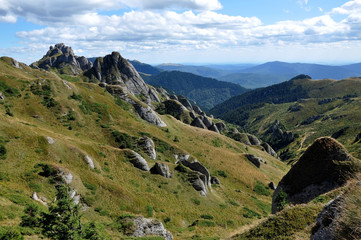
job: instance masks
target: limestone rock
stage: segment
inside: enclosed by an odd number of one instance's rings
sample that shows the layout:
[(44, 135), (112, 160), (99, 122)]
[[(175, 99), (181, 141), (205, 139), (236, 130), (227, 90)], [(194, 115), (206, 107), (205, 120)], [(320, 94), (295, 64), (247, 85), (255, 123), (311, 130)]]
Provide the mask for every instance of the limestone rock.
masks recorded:
[(41, 197), (39, 198), (36, 192), (34, 192), (31, 197), (33, 200), (37, 201), (46, 206), (47, 206), (47, 203), (45, 198)]
[(62, 168), (59, 168), (58, 171), (58, 173), (64, 181), (65, 183), (69, 184), (71, 183), (73, 179), (73, 175), (70, 173), (65, 172)]
[(261, 144), (260, 140), (255, 136), (250, 134), (247, 134), (247, 138), (248, 137), (251, 144), (252, 145), (257, 145), (257, 146)]
[(195, 112), (196, 113), (200, 115), (204, 112), (200, 109), (200, 107), (196, 105), (192, 105), (192, 108)]
[(212, 126), (212, 121), (206, 117), (203, 117), (203, 122), (206, 127), (209, 128)]
[(146, 98), (148, 103), (151, 101), (155, 101), (160, 102), (159, 98), (154, 92), (144, 81), (139, 74), (132, 65), (117, 52), (112, 52), (111, 54), (104, 57), (105, 58), (100, 57), (96, 59), (92, 68), (83, 74), (88, 77), (93, 81), (97, 81), (104, 82), (109, 85), (119, 85), (126, 89), (133, 95), (142, 95)]
[(0, 92), (0, 100), (5, 100), (5, 98), (2, 92)]
[(220, 181), (219, 180), (216, 176), (212, 176), (211, 179), (211, 184), (213, 184), (220, 185)]
[(151, 159), (155, 160), (156, 158), (156, 154), (155, 145), (152, 139), (148, 137), (143, 137), (138, 140), (138, 146), (143, 149), (143, 150)]
[(88, 165), (93, 169), (95, 168), (94, 163), (92, 159), (89, 155), (85, 155), (84, 158)]
[(151, 123), (160, 127), (167, 127), (167, 126), (163, 121), (154, 111), (151, 107), (145, 107), (140, 104), (135, 104), (134, 106), (137, 112), (141, 118)]
[(340, 196), (327, 203), (326, 205), (319, 214), (316, 221), (316, 226), (312, 229), (314, 233), (311, 235), (310, 239), (313, 240), (337, 240), (334, 236), (337, 229), (337, 220), (340, 215), (341, 210), (344, 206), (343, 200)]
[(55, 143), (55, 140), (54, 139), (50, 137), (46, 137), (48, 143), (51, 145)]
[(130, 157), (130, 161), (133, 165), (135, 167), (144, 171), (149, 171), (150, 169), (146, 160), (140, 155), (132, 150), (131, 153), (132, 153)]
[(268, 143), (264, 142), (260, 145), (265, 149), (265, 150), (267, 153), (276, 158), (279, 156), (277, 154), (274, 150)]
[(163, 114), (167, 114), (171, 115), (177, 119), (187, 124), (190, 124), (192, 121), (192, 117), (190, 116), (190, 112), (186, 107), (182, 105), (179, 101), (170, 99), (171, 100), (167, 100), (162, 103), (157, 110), (157, 111), (162, 113)]
[(181, 95), (176, 96), (178, 97), (178, 101), (189, 110), (192, 111), (193, 109), (192, 104), (189, 102), (190, 101), (183, 96)]
[(178, 102), (178, 97), (176, 95), (172, 95), (171, 94), (170, 99), (177, 100)]
[(75, 55), (71, 47), (67, 46), (61, 43), (54, 46), (50, 46), (49, 50), (43, 58), (36, 62), (29, 65), (34, 68), (41, 68), (47, 70), (51, 68), (57, 68), (60, 73), (71, 74), (76, 75), (82, 73), (82, 72), (91, 68), (92, 64), (87, 58), (75, 56)]
[(191, 125), (192, 126), (200, 128), (207, 129), (207, 128), (204, 124), (200, 117), (195, 118), (192, 122)]
[(206, 183), (207, 180), (205, 175), (199, 172), (196, 172), (196, 171), (191, 174), (190, 174), (188, 179), (192, 185), (194, 189), (200, 192), (202, 196), (206, 196), (207, 192), (208, 194), (208, 189)]
[(216, 125), (214, 124), (213, 123), (209, 129), (209, 130), (213, 131), (217, 133), (220, 133)]
[(265, 162), (261, 157), (257, 157), (251, 154), (246, 154), (247, 159), (252, 163), (258, 168), (262, 167), (261, 166), (261, 163), (265, 163)]
[(222, 132), (226, 130), (226, 125), (222, 122), (218, 123), (216, 123), (216, 125), (219, 131)]
[(151, 173), (156, 174), (158, 174), (162, 176), (167, 178), (171, 178), (172, 176), (172, 174), (171, 173), (168, 165), (164, 163), (160, 163), (158, 162), (150, 169)]
[(272, 182), (271, 181), (268, 185), (270, 189), (275, 190), (276, 188), (275, 184)]
[[(198, 174), (194, 177), (190, 178), (190, 182), (191, 182), (193, 187), (198, 191), (202, 191), (206, 195), (209, 187), (211, 189), (210, 173), (209, 173), (208, 169), (196, 160), (192, 162), (187, 161), (189, 160), (184, 160), (180, 162), (185, 166), (194, 171)], [(202, 180), (203, 184), (203, 185), (198, 182)]]
[(337, 140), (328, 137), (324, 137), (316, 140), (305, 152), (298, 161), (282, 179), (274, 193), (272, 204), (272, 212), (278, 212), (278, 204), (276, 200), (278, 195), (281, 190), (286, 193), (288, 202), (292, 204), (296, 204), (307, 203), (316, 197), (327, 192), (344, 185), (349, 177), (351, 177), (359, 168), (358, 163)]
[(132, 222), (132, 224), (123, 224), (130, 226), (127, 230), (129, 232), (133, 232), (129, 234), (135, 237), (159, 236), (162, 237), (166, 240), (173, 240), (173, 237), (171, 233), (165, 229), (163, 225), (160, 221), (153, 219), (145, 218), (141, 216), (137, 216), (139, 217), (132, 218), (128, 218), (121, 220), (126, 223)]

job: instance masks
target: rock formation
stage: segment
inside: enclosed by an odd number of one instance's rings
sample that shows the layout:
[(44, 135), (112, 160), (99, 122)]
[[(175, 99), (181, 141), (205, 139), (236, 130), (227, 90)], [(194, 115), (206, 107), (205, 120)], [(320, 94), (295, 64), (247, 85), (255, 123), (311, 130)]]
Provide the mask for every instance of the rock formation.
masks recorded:
[(267, 153), (276, 158), (279, 156), (277, 154), (274, 150), (268, 143), (265, 142), (264, 141), (261, 145)]
[(354, 172), (359, 170), (359, 164), (357, 160), (353, 158), (341, 144), (334, 139), (327, 137), (317, 139), (312, 145), (311, 145), (287, 174), (283, 177), (273, 195), (272, 208), (272, 212), (274, 213), (278, 211), (278, 203), (276, 200), (281, 191), (287, 194), (287, 199), (290, 204), (297, 204), (306, 203), (318, 196), (324, 193), (328, 192), (345, 184), (348, 178), (353, 175)]
[(79, 57), (75, 55), (71, 47), (67, 46), (63, 43), (59, 43), (54, 46), (50, 46), (50, 48), (46, 54), (43, 58), (36, 62), (29, 65), (34, 68), (41, 68), (47, 70), (51, 68), (56, 68), (60, 73), (67, 74), (71, 74), (76, 75), (81, 73), (86, 70), (90, 69), (92, 67), (92, 63), (88, 59), (84, 57)]
[(261, 167), (261, 163), (266, 163), (261, 157), (257, 157), (251, 154), (246, 154), (247, 159), (258, 168), (259, 168)]
[(150, 169), (151, 173), (156, 174), (158, 174), (162, 176), (167, 178), (171, 178), (172, 176), (172, 174), (171, 173), (168, 165), (164, 163), (160, 163), (158, 162)]
[(137, 144), (151, 159), (155, 160), (156, 158), (156, 154), (155, 145), (152, 139), (148, 137), (143, 137), (138, 140)]
[(131, 153), (129, 157), (130, 161), (133, 165), (135, 167), (144, 171), (149, 171), (150, 169), (146, 160), (140, 155), (132, 150), (131, 149)]

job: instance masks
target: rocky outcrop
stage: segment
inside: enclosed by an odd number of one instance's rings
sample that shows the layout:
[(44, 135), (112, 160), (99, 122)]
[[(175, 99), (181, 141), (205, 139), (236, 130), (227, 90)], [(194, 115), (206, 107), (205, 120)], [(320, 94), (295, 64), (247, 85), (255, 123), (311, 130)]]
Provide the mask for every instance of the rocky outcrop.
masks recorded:
[(54, 139), (50, 137), (46, 137), (48, 144), (52, 145), (53, 143), (54, 145), (55, 141)]
[(136, 216), (138, 217), (129, 217), (121, 220), (121, 224), (125, 226), (130, 226), (125, 229), (125, 234), (135, 237), (144, 237), (159, 236), (164, 238), (164, 240), (173, 240), (173, 237), (171, 233), (165, 229), (163, 225), (160, 221), (153, 219), (145, 218), (141, 216)]
[(150, 169), (146, 160), (140, 155), (132, 150), (130, 153), (132, 153), (129, 156), (129, 160), (133, 165), (135, 167), (144, 171), (149, 171)]
[(273, 214), (279, 210), (278, 195), (283, 191), (287, 196), (287, 201), (292, 204), (297, 204), (306, 203), (318, 196), (344, 185), (349, 177), (359, 170), (359, 164), (357, 160), (353, 158), (341, 144), (334, 139), (327, 137), (317, 139), (312, 145), (311, 145), (287, 174), (283, 177), (273, 195), (272, 208)]
[(34, 192), (31, 197), (33, 200), (38, 202), (44, 205), (45, 206), (47, 206), (47, 199), (44, 197), (38, 197), (37, 192)]
[(220, 132), (215, 124), (212, 124), (209, 128), (210, 131), (213, 131), (217, 133), (221, 133)]
[(292, 132), (288, 131), (286, 131), (284, 126), (278, 121), (280, 120), (275, 120), (273, 123), (264, 134), (262, 139), (268, 143), (273, 147), (273, 149), (277, 150), (286, 146), (295, 140), (295, 136)]
[(202, 196), (206, 196), (208, 192), (208, 189), (206, 183), (206, 176), (203, 174), (199, 172), (193, 172), (189, 177), (188, 179), (192, 185), (192, 186), (195, 190), (199, 191)]
[(201, 173), (206, 177), (205, 182), (204, 182), (207, 187), (209, 186), (210, 188), (210, 174), (207, 168), (197, 161), (190, 162), (186, 160), (187, 161), (181, 161), (182, 164), (187, 167), (194, 171)]
[(216, 125), (219, 131), (221, 132), (226, 131), (226, 125), (222, 122), (218, 123), (216, 123)]
[(268, 143), (265, 142), (264, 141), (261, 145), (267, 153), (276, 158), (279, 156), (277, 154), (274, 150)]
[(158, 174), (162, 176), (167, 178), (171, 178), (172, 176), (172, 174), (171, 173), (168, 165), (164, 163), (161, 163), (157, 162), (150, 170), (152, 174)]
[(148, 122), (160, 127), (165, 127), (167, 126), (160, 117), (156, 114), (154, 110), (149, 106), (146, 107), (140, 104), (135, 104), (134, 107), (141, 118), (147, 121)]
[(192, 117), (190, 114), (191, 112), (177, 100), (169, 99), (171, 100), (167, 100), (161, 103), (158, 108), (157, 111), (162, 114), (167, 114), (171, 115), (177, 119), (187, 124), (190, 124), (192, 121)]
[(56, 68), (60, 73), (77, 75), (91, 68), (92, 64), (87, 58), (83, 57), (79, 57), (75, 55), (71, 47), (67, 46), (63, 43), (59, 43), (54, 46), (50, 46), (48, 52), (44, 55), (42, 59), (36, 62), (29, 65), (34, 68), (41, 68), (47, 70), (52, 68)]
[(137, 144), (151, 159), (155, 160), (156, 158), (156, 154), (155, 145), (152, 139), (148, 137), (143, 137), (138, 140)]
[(189, 110), (192, 111), (193, 111), (193, 109), (192, 105), (189, 101), (188, 99), (181, 95), (176, 96), (178, 97), (178, 101)]
[(193, 108), (194, 112), (200, 115), (204, 114), (203, 113), (203, 112), (200, 107), (196, 105), (192, 105), (192, 110)]
[(316, 225), (312, 230), (313, 233), (310, 238), (312, 240), (336, 240), (335, 235), (337, 234), (335, 234), (337, 230), (337, 220), (340, 215), (341, 211), (344, 206), (343, 200), (340, 196), (327, 203), (326, 205), (319, 214), (316, 221)]
[(271, 181), (268, 185), (268, 187), (272, 190), (276, 190), (276, 187), (274, 183), (272, 182)]
[(257, 145), (257, 146), (261, 144), (260, 140), (255, 136), (250, 134), (247, 134), (247, 136), (252, 146), (253, 145)]
[(73, 175), (71, 173), (67, 172), (61, 168), (59, 168), (58, 171), (58, 173), (66, 184), (70, 184), (73, 180)]
[(197, 117), (192, 121), (191, 126), (192, 126), (204, 129), (208, 129), (207, 128), (204, 124), (201, 118), (199, 117)]
[(261, 157), (257, 157), (251, 154), (246, 154), (247, 159), (258, 168), (259, 168), (261, 167), (261, 163), (266, 163)]
[(95, 168), (94, 163), (92, 159), (89, 155), (85, 155), (84, 158), (84, 159), (87, 163), (89, 166), (90, 167), (93, 169)]
[(5, 100), (5, 98), (2, 92), (0, 92), (0, 100)]
[(212, 122), (209, 118), (205, 117), (202, 117), (202, 120), (204, 124), (208, 129), (212, 126)]
[(156, 93), (150, 88), (148, 86), (144, 81), (139, 74), (132, 65), (117, 52), (111, 52), (113, 53), (104, 57), (105, 58), (100, 57), (95, 60), (94, 65), (91, 69), (85, 72), (84, 75), (88, 77), (93, 81), (97, 81), (105, 83), (109, 85), (120, 85), (133, 95), (141, 95), (146, 98), (147, 103), (154, 101), (160, 102), (160, 101)]
[(211, 179), (211, 184), (213, 184), (220, 185), (220, 181), (216, 176), (212, 176)]

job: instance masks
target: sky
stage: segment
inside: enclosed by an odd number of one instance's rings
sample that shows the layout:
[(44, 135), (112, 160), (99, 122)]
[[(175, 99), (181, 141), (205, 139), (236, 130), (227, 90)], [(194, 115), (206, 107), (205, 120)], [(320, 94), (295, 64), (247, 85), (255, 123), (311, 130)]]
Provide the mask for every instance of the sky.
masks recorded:
[(45, 54), (51, 45), (62, 43), (72, 47), (76, 55), (88, 57), (104, 56), (114, 51), (120, 52), (123, 57), (151, 64), (168, 63), (190, 63), (194, 64), (219, 63), (261, 63), (271, 61), (304, 62), (313, 63), (341, 64), (361, 62), (361, 0), (344, 1), (340, 0), (76, 0), (0, 0), (0, 56), (8, 56), (28, 64), (38, 60)]

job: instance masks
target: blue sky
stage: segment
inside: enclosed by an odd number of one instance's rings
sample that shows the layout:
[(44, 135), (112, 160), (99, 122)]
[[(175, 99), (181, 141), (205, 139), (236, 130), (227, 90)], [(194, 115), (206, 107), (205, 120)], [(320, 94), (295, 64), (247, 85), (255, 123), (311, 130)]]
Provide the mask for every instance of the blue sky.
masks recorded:
[(113, 51), (119, 51), (124, 57), (148, 63), (260, 63), (270, 61), (307, 62), (336, 64), (361, 62), (361, 0), (343, 1), (339, 0), (186, 0), (25, 0), (0, 0), (0, 28), (2, 35), (0, 42), (0, 55), (12, 57), (28, 64), (41, 58), (46, 52), (50, 45), (62, 42), (72, 47), (77, 55), (89, 57), (106, 55)]

